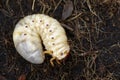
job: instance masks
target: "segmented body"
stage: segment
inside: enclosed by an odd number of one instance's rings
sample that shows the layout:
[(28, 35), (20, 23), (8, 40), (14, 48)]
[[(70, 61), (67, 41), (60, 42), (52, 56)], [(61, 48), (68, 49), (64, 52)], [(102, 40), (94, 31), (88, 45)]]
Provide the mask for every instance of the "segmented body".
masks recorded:
[(45, 58), (45, 56), (43, 52), (42, 43), (42, 41), (44, 45), (46, 50), (51, 51), (53, 52), (50, 55), (55, 58), (59, 60), (60, 60), (66, 57), (70, 49), (69, 45), (68, 44), (66, 35), (65, 31), (58, 21), (54, 19), (53, 18), (43, 14), (32, 14), (34, 15), (30, 15), (25, 17), (18, 22), (15, 28), (13, 35), (13, 40), (16, 48), (19, 54), (25, 58), (27, 60), (32, 63), (38, 64), (43, 63), (43, 62)]

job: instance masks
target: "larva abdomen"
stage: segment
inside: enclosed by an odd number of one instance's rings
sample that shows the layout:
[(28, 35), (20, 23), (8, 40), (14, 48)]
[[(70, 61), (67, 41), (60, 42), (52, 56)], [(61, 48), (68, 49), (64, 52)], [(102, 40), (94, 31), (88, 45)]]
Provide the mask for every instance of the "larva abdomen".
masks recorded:
[(23, 58), (32, 63), (37, 64), (43, 63), (44, 59), (45, 59), (45, 54), (44, 56), (43, 51), (40, 38), (37, 32), (32, 32), (36, 30), (35, 29), (31, 27), (34, 26), (30, 21), (32, 20), (29, 20), (29, 16), (27, 17), (26, 17), (18, 22), (18, 23), (15, 27), (15, 29), (13, 35), (13, 40), (16, 48), (18, 52)]
[(58, 21), (50, 17), (43, 14), (33, 14), (35, 15), (31, 15), (27, 16), (19, 21), (16, 26), (13, 34), (13, 40), (16, 48), (19, 54), (24, 57), (24, 58), (30, 62), (38, 64), (38, 63), (42, 63), (44, 61), (45, 57), (44, 53), (43, 52), (42, 45), (41, 41), (42, 41), (44, 45), (46, 50), (49, 51), (53, 52), (52, 53), (48, 53), (54, 58), (60, 60), (66, 57), (67, 56), (70, 49), (70, 48), (67, 42), (67, 39), (65, 31)]

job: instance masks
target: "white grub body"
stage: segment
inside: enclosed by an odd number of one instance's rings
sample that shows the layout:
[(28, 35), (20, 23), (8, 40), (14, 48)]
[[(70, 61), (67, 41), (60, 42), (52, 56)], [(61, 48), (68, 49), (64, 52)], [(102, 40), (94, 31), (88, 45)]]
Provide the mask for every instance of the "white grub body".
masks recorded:
[(70, 48), (68, 44), (66, 35), (65, 31), (58, 21), (54, 19), (53, 18), (43, 14), (32, 14), (34, 15), (30, 15), (25, 17), (18, 22), (13, 33), (13, 39), (15, 47), (20, 55), (26, 59), (28, 61), (32, 63), (38, 64), (43, 63), (43, 62), (45, 58), (45, 56), (43, 52), (42, 43), (41, 43), (42, 41), (44, 45), (46, 50), (49, 50), (53, 52), (51, 55), (51, 56), (56, 58), (56, 59), (60, 60), (64, 58), (68, 55)]

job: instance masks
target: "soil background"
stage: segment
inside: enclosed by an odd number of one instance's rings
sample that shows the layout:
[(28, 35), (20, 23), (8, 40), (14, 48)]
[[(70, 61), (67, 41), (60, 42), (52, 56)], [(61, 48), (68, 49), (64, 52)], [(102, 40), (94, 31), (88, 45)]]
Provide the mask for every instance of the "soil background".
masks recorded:
[[(120, 80), (120, 0), (0, 0), (0, 80)], [(50, 16), (58, 20), (59, 21), (66, 31), (68, 37), (68, 41), (71, 49), (69, 55), (65, 60), (61, 61), (61, 65), (60, 65), (55, 62), (54, 61), (55, 66), (53, 68), (51, 65), (49, 61), (51, 57), (52, 56), (47, 55), (45, 60), (43, 64), (36, 65), (28, 62), (21, 57), (16, 50), (13, 43), (12, 36), (16, 23), (22, 18), (26, 16), (31, 14), (35, 14), (36, 13), (45, 14)]]

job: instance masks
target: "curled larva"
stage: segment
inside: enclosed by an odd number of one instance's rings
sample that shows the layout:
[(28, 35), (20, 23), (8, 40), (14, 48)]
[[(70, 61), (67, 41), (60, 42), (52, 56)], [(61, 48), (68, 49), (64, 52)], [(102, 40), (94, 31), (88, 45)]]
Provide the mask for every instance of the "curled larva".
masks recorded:
[[(34, 15), (29, 15), (20, 20), (16, 25), (13, 34), (13, 39), (15, 47), (19, 54), (28, 61), (32, 63), (38, 64), (43, 63), (43, 62), (45, 58), (45, 53), (47, 53), (51, 55), (52, 57), (50, 61), (52, 65), (53, 64), (52, 61), (56, 59), (57, 60), (61, 60), (67, 56), (69, 52), (70, 48), (68, 43), (65, 31), (58, 21), (54, 19), (53, 18), (43, 14), (32, 14)], [(41, 42), (43, 42), (43, 45), (45, 46), (45, 50), (47, 51), (43, 51), (42, 44)]]

